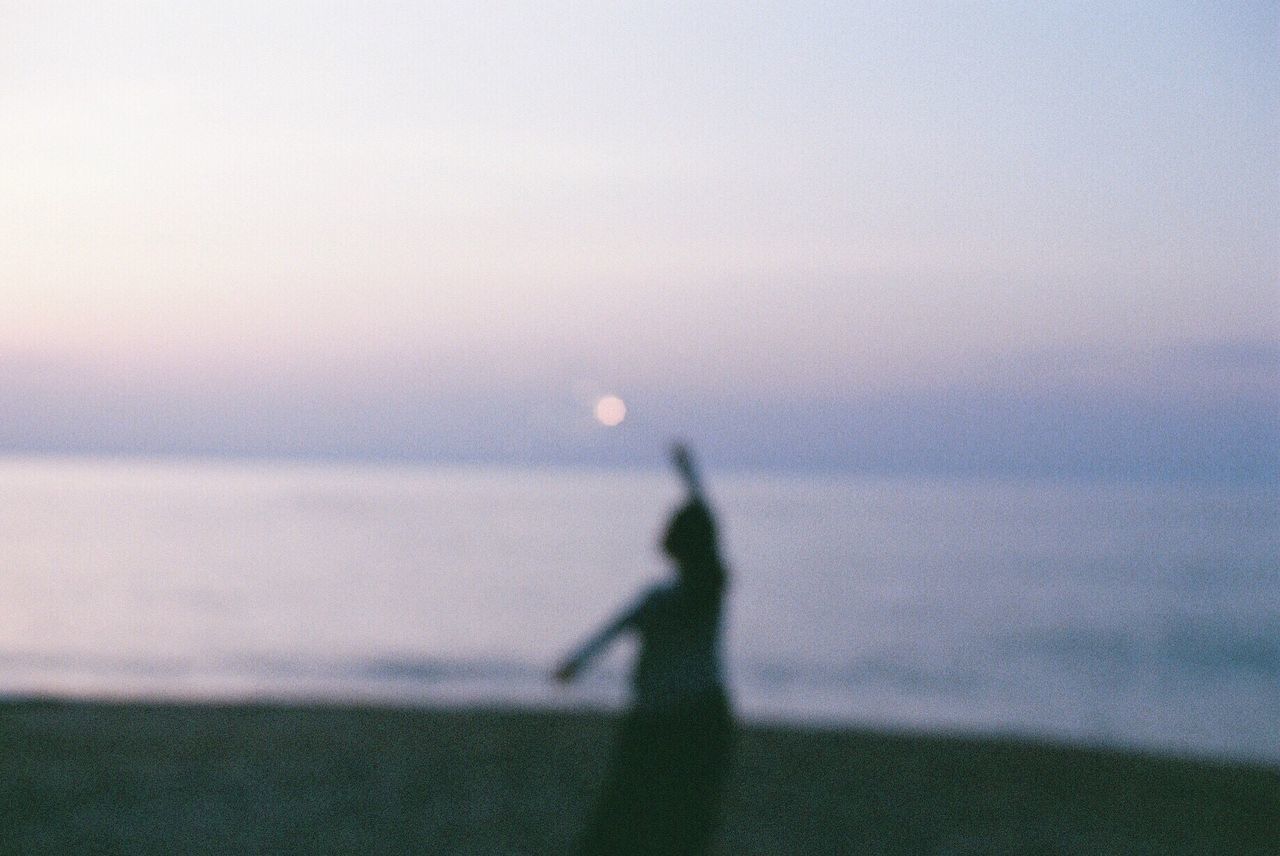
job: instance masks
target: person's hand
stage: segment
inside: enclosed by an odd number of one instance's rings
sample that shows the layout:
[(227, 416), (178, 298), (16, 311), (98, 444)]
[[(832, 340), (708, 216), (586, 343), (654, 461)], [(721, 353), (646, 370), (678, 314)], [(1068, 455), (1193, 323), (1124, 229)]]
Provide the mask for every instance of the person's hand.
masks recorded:
[(672, 445), (671, 453), (672, 463), (685, 480), (692, 484), (696, 484), (696, 476), (691, 453), (683, 443), (677, 442)]
[(553, 679), (560, 683), (566, 684), (572, 681), (576, 675), (579, 669), (578, 663), (571, 660), (560, 665), (553, 673)]

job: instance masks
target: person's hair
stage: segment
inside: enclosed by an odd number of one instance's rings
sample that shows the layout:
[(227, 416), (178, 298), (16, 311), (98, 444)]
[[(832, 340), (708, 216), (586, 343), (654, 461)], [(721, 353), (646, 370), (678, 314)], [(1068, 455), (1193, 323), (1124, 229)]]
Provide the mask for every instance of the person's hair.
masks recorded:
[(679, 566), (683, 582), (697, 594), (716, 598), (727, 584), (727, 574), (720, 559), (715, 521), (708, 507), (700, 499), (692, 499), (673, 515), (664, 535), (662, 545), (664, 550)]

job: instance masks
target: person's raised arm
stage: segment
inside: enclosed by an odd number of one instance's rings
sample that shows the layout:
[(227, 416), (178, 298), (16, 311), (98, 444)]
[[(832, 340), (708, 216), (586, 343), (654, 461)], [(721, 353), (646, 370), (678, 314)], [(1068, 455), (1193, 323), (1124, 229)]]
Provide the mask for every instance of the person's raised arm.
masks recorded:
[(647, 598), (642, 597), (639, 601), (622, 610), (599, 631), (566, 657), (554, 670), (553, 676), (557, 681), (564, 682), (571, 681), (585, 664), (603, 650), (617, 636), (631, 625), (643, 607)]
[(682, 478), (690, 495), (690, 499), (705, 500), (700, 479), (694, 465), (691, 454), (684, 444), (678, 442), (673, 444), (671, 453), (673, 465)]

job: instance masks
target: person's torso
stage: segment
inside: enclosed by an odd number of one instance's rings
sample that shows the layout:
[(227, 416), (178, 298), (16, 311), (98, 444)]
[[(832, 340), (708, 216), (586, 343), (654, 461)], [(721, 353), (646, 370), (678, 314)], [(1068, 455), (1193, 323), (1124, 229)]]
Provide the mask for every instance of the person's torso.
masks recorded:
[(640, 637), (640, 648), (633, 675), (634, 704), (637, 708), (654, 709), (674, 706), (693, 698), (719, 692), (722, 686), (719, 644), (720, 600), (718, 595), (699, 601), (689, 592), (677, 584), (656, 587), (649, 596), (637, 624)]

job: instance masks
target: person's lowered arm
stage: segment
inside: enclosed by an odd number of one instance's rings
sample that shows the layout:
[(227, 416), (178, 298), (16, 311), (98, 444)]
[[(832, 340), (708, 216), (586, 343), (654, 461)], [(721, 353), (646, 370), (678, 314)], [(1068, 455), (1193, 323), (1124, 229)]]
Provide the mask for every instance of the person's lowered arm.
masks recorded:
[(644, 605), (645, 600), (643, 597), (639, 602), (628, 607), (618, 614), (598, 632), (575, 650), (558, 665), (553, 674), (554, 678), (561, 682), (571, 681), (583, 666), (605, 649), (616, 637), (631, 625)]

